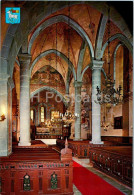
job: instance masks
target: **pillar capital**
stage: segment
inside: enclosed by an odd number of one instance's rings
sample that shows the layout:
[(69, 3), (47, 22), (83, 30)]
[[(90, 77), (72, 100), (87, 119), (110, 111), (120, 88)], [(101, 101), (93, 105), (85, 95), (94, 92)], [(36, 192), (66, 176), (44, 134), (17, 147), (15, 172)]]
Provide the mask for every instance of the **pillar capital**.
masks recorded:
[(10, 75), (9, 74), (1, 73), (0, 74), (0, 81), (6, 81), (7, 82), (10, 77)]
[(92, 70), (96, 69), (101, 70), (102, 67), (104, 63), (104, 61), (94, 60), (92, 62)]
[(12, 90), (14, 87), (14, 83), (12, 78), (10, 76), (8, 79), (8, 83), (10, 86)]
[(81, 81), (74, 81), (74, 87), (82, 87), (83, 82)]
[(14, 83), (13, 79), (9, 76), (11, 75), (5, 74), (2, 75), (1, 73), (0, 78), (0, 85), (2, 86), (6, 83), (9, 85), (12, 90), (14, 87)]
[(25, 53), (21, 54), (18, 54), (18, 58), (20, 63), (26, 63), (24, 62), (28, 63), (29, 62), (30, 64), (31, 56), (31, 55), (27, 53), (23, 54)]

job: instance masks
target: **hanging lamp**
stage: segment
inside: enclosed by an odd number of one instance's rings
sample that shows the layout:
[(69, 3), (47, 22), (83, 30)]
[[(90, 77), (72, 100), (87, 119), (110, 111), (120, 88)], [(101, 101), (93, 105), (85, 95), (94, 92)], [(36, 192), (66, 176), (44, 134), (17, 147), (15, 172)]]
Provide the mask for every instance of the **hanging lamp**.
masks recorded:
[(110, 22), (111, 24), (110, 19), (110, 4), (108, 7), (108, 63), (107, 61), (108, 67), (108, 73), (104, 83), (103, 82), (104, 87), (102, 91), (97, 85), (97, 92), (96, 97), (97, 95), (97, 102), (95, 99), (95, 103), (102, 105), (102, 104), (106, 104), (106, 108), (110, 109), (112, 105), (116, 105), (120, 103), (121, 101), (122, 103), (123, 97), (121, 97), (121, 93), (122, 89), (121, 85), (116, 89), (114, 88), (115, 82), (114, 80), (113, 82), (111, 77), (112, 77), (110, 73)]

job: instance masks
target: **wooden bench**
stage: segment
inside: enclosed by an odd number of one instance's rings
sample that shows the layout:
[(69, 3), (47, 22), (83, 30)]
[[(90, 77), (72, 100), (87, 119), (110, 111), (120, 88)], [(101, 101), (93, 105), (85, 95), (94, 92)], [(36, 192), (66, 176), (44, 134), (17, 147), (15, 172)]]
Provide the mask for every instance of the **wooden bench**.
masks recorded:
[[(89, 158), (89, 153), (91, 148), (96, 147), (100, 147), (100, 144), (90, 144), (89, 141), (90, 140), (76, 141), (69, 140), (68, 143), (69, 147), (72, 151), (74, 156), (76, 156), (80, 158)], [(118, 143), (106, 141), (105, 140), (104, 144), (101, 145), (101, 147), (110, 146), (118, 145)], [(57, 140), (56, 142), (60, 149), (63, 148), (64, 148), (65, 144), (65, 140)]]
[[(62, 155), (51, 148), (44, 148), (40, 150), (40, 148), (36, 148), (35, 150), (31, 150), (31, 152), (29, 148), (18, 148), (8, 157), (0, 157), (0, 187), (1, 191), (0, 194), (4, 195), (5, 194), (11, 194), (22, 195), (26, 194), (29, 195), (44, 194), (49, 195), (47, 194), (56, 195), (56, 194), (63, 195), (73, 195), (73, 171), (72, 152), (70, 155), (66, 154), (66, 150), (62, 150)], [(29, 178), (29, 183), (24, 183), (25, 179)], [(24, 185), (28, 185), (26, 190)]]
[(131, 187), (132, 185), (132, 147), (130, 146), (115, 146), (111, 147), (105, 147), (91, 148), (89, 154), (90, 162), (93, 163), (93, 166), (98, 169), (113, 177), (127, 185)]

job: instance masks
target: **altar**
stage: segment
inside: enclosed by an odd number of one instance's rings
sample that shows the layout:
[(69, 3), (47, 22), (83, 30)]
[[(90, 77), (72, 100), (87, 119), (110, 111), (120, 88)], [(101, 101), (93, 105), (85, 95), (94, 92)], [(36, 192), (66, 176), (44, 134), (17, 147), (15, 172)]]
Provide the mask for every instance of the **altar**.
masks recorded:
[[(36, 127), (36, 130), (35, 139), (56, 139), (54, 140), (59, 139), (65, 139), (66, 137), (69, 138), (71, 134), (71, 127), (70, 123), (69, 125), (64, 125), (66, 124), (60, 122), (58, 123), (54, 123), (50, 125), (42, 124), (41, 125)], [(46, 141), (45, 143), (47, 144)], [(55, 142), (56, 144), (56, 141)]]
[[(45, 144), (48, 145), (56, 145), (56, 140), (58, 139), (50, 138), (52, 139), (46, 138), (44, 139), (38, 139), (41, 141)], [(38, 140), (37, 138), (36, 140)]]
[(48, 127), (42, 126), (43, 127), (38, 127), (37, 126), (36, 131), (37, 136), (38, 134), (51, 135), (62, 135), (62, 124), (55, 124), (53, 125), (52, 125)]

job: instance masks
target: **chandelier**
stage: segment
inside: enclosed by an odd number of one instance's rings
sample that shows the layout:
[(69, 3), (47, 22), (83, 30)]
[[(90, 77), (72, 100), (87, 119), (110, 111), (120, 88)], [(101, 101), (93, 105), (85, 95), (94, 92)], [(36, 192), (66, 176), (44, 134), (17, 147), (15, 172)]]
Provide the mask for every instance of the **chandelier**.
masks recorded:
[(116, 105), (121, 102), (122, 102), (121, 93), (122, 88), (120, 84), (119, 86), (116, 90), (114, 87), (115, 83), (115, 81), (112, 81), (110, 73), (105, 80), (105, 83), (103, 83), (104, 87), (105, 88), (101, 91), (97, 85), (97, 89), (96, 87), (97, 91), (97, 101), (94, 102), (101, 104), (99, 105), (106, 104), (107, 104), (107, 108), (109, 107), (110, 109), (111, 105)]
[(122, 90), (121, 84), (117, 89), (114, 88), (115, 82), (114, 80), (113, 82), (111, 77), (112, 77), (110, 73), (110, 39), (109, 41), (110, 37), (110, 5), (108, 8), (108, 64), (107, 62), (108, 66), (108, 74), (106, 78), (104, 84), (103, 82), (104, 87), (102, 91), (97, 85), (97, 92), (96, 97), (97, 95), (97, 102), (95, 99), (95, 103), (99, 103), (100, 105), (105, 104), (106, 104), (106, 107), (110, 109), (111, 107), (111, 105), (116, 105), (121, 102), (122, 102), (121, 92)]
[(51, 123), (57, 123), (62, 122), (62, 119), (60, 115), (59, 111), (54, 111), (54, 116), (51, 117)]
[(46, 127), (51, 127), (52, 123), (51, 125), (51, 120), (50, 119), (46, 119), (45, 123)]
[(109, 128), (114, 126), (114, 122), (112, 121), (114, 121), (114, 117), (113, 115), (113, 120), (108, 121), (107, 116), (108, 118), (107, 114), (109, 114), (106, 112), (110, 110), (107, 110), (105, 105), (104, 103), (104, 107), (102, 108), (104, 108), (102, 114), (103, 112), (103, 116), (101, 122), (101, 127), (102, 127), (104, 131), (108, 131)]
[[(79, 114), (77, 113), (72, 112), (71, 110), (67, 109), (65, 113), (63, 114), (64, 113), (60, 113), (60, 119), (66, 124), (72, 123), (75, 119), (79, 117)], [(70, 62), (70, 7), (68, 2), (68, 65)], [(69, 99), (68, 102), (70, 101)]]
[(66, 110), (66, 112), (64, 114), (60, 113), (60, 118), (61, 118), (63, 122), (68, 123), (72, 123), (75, 119), (79, 117), (79, 114), (71, 112), (70, 110)]
[(105, 130), (103, 131), (107, 131), (108, 127), (110, 126), (108, 122), (107, 124), (106, 121), (105, 116), (103, 116), (103, 121), (101, 123), (101, 127)]

